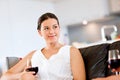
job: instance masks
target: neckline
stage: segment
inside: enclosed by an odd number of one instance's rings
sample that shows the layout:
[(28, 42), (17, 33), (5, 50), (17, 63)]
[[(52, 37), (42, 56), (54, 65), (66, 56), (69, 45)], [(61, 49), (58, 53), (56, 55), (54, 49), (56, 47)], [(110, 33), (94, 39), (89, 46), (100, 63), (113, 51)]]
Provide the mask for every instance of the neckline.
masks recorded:
[(57, 53), (56, 53), (52, 55), (48, 58), (46, 58), (46, 57), (42, 52), (41, 50), (43, 49), (43, 47), (40, 51), (41, 53), (41, 54), (45, 60), (49, 61), (51, 59), (55, 56), (56, 56), (60, 53), (61, 49), (65, 47), (66, 46), (64, 46), (60, 47), (60, 48)]

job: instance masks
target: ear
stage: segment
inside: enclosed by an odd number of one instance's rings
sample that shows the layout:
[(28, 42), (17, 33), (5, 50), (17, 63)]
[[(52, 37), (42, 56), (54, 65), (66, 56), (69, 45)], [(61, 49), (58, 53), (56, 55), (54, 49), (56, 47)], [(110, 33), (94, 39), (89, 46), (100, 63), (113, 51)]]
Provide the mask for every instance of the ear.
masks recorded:
[(39, 29), (38, 32), (41, 37), (42, 37), (41, 31)]

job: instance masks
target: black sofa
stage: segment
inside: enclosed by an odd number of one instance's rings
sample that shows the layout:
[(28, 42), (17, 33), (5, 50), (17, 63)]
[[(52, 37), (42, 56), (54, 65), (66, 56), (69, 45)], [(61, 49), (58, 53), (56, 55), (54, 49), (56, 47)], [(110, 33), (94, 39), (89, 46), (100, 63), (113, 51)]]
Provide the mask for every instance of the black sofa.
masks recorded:
[(87, 80), (90, 80), (94, 78), (100, 77), (104, 77), (108, 76), (113, 75), (113, 74), (109, 68), (108, 67), (108, 62), (107, 64), (108, 56), (108, 50), (114, 49), (118, 49), (120, 52), (120, 40), (116, 40), (118, 41), (113, 41), (112, 43), (108, 41), (109, 42), (106, 42), (102, 43), (89, 46), (85, 47), (79, 48), (79, 50), (81, 53), (82, 54), (85, 65), (86, 72), (86, 76)]

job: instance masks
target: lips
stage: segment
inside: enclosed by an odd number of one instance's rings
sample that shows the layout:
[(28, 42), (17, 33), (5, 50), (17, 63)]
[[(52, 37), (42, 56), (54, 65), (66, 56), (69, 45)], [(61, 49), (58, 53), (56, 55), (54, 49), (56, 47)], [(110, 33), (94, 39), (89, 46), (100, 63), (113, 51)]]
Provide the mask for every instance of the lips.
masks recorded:
[(47, 37), (55, 37), (57, 35), (50, 35)]

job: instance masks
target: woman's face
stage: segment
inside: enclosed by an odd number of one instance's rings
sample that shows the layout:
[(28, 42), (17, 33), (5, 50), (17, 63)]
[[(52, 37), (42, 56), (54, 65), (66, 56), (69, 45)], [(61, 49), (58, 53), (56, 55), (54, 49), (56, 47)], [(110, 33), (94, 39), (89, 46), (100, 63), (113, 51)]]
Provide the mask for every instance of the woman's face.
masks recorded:
[(45, 39), (47, 43), (51, 43), (58, 42), (60, 34), (60, 26), (58, 24), (57, 20), (53, 18), (50, 18), (46, 20), (41, 23), (41, 30), (38, 30), (39, 34), (43, 37), (45, 38), (43, 39)]

